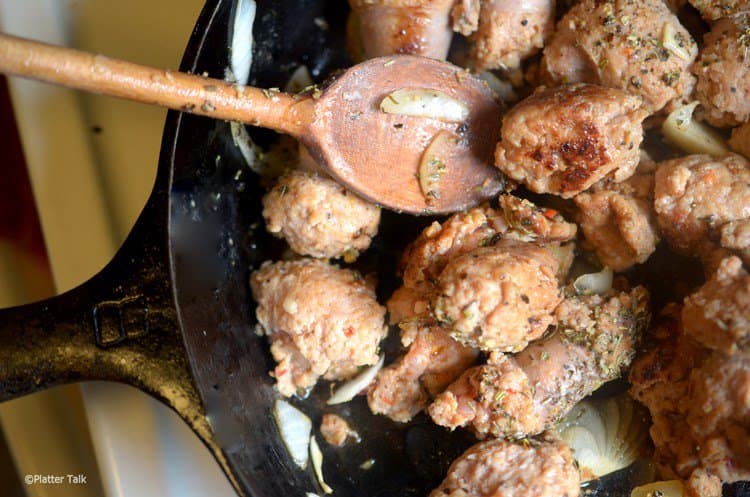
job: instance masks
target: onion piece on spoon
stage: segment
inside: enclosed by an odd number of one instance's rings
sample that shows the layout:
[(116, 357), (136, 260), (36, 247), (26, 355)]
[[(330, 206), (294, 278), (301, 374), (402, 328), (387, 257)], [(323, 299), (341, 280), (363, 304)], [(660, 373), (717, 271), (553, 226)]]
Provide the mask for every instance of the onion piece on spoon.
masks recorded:
[(469, 115), (469, 109), (464, 103), (438, 90), (419, 88), (415, 89), (399, 89), (386, 96), (380, 104), (380, 108), (384, 113), (418, 117), (423, 117), (436, 119), (442, 121), (460, 123), (465, 121)]

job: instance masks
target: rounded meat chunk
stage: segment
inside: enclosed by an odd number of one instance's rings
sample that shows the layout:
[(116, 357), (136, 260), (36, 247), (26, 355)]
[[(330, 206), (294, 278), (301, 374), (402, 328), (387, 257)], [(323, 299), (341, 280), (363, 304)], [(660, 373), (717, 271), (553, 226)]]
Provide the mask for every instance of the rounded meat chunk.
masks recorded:
[(649, 321), (648, 292), (642, 287), (637, 287), (628, 292), (612, 292), (604, 296), (594, 295), (567, 298), (555, 311), (558, 323), (556, 333), (544, 340), (534, 342), (513, 358), (493, 351), (487, 364), (469, 369), (431, 404), (427, 410), (435, 423), (452, 429), (462, 426), (471, 426), (479, 437), (487, 436), (519, 438), (536, 434), (551, 427), (577, 403), (604, 383), (622, 375), (633, 359), (638, 342)]
[(478, 71), (493, 69), (513, 70), (519, 68), (522, 61), (538, 52), (552, 33), (554, 28), (555, 0), (470, 0), (457, 2), (453, 10), (454, 29), (469, 37), (469, 59), (471, 67)]
[(430, 497), (576, 497), (580, 495), (580, 476), (569, 447), (551, 433), (546, 433), (538, 438), (520, 441), (502, 440), (492, 440), (479, 443), (470, 448), (452, 464), (445, 479), (437, 489), (430, 493)]
[(454, 0), (349, 0), (350, 5), (357, 18), (357, 25), (359, 34), (365, 58), (371, 58), (396, 54), (404, 54), (417, 55), (439, 59), (446, 59), (452, 37), (450, 15)]
[(721, 18), (731, 16), (739, 12), (750, 10), (750, 2), (747, 0), (689, 0), (689, 3), (699, 11), (702, 17), (708, 21), (715, 21)]
[(354, 195), (333, 180), (298, 171), (282, 176), (277, 183), (263, 198), (263, 215), (269, 232), (286, 240), (292, 250), (299, 254), (320, 258), (329, 258), (345, 256), (354, 258), (362, 251), (368, 248), (373, 237), (377, 234), (381, 208)]
[(726, 356), (723, 352), (704, 349), (685, 333), (681, 316), (685, 317), (679, 306), (671, 305), (665, 309), (658, 323), (651, 332), (647, 347), (634, 363), (630, 374), (631, 394), (649, 408), (653, 424), (650, 431), (655, 447), (654, 459), (664, 477), (684, 479), (689, 495), (699, 497), (720, 496), (720, 481), (731, 482), (750, 479), (750, 358), (745, 353)]
[(341, 379), (353, 375), (360, 366), (375, 364), (378, 360), (379, 341), (386, 336), (387, 328), (384, 323), (385, 309), (378, 304), (373, 290), (357, 272), (336, 267), (319, 260), (303, 259), (289, 262), (267, 262), (251, 275), (250, 282), (253, 296), (258, 305), (256, 313), (260, 330), (269, 337), (272, 354), (277, 363), (274, 373), (279, 392), (286, 397), (311, 388), (321, 376), (327, 379)]
[(587, 243), (591, 246), (602, 264), (616, 271), (623, 271), (637, 264), (645, 262), (655, 250), (658, 239), (656, 217), (653, 207), (653, 196), (654, 174), (652, 170), (642, 172), (640, 166), (635, 175), (622, 183), (607, 182), (600, 188), (594, 188), (573, 198), (578, 209), (577, 220)]
[(538, 193), (550, 193), (569, 198), (585, 190), (609, 174), (617, 181), (622, 181), (633, 175), (639, 159), (639, 147), (643, 137), (642, 121), (648, 115), (640, 107), (640, 98), (615, 89), (592, 85), (579, 84), (539, 90), (509, 111), (503, 118), (502, 139), (495, 151), (495, 165), (511, 178), (524, 184), (531, 190)]
[(516, 351), (522, 350), (529, 342), (540, 337), (553, 322), (552, 312), (562, 299), (557, 277), (559, 262), (551, 251), (533, 244), (513, 241), (502, 241), (493, 246), (480, 248), (451, 260), (439, 276), (436, 291), (429, 304), (434, 318), (451, 332), (451, 336), (463, 343), (485, 350)]
[(582, 0), (573, 6), (558, 23), (557, 30), (545, 48), (542, 63), (542, 72), (551, 83), (587, 82), (624, 90), (642, 97), (644, 108), (650, 113), (654, 113), (690, 94), (696, 80), (688, 70), (698, 54), (697, 45), (688, 32), (662, 0), (616, 0), (612, 1)]
[(748, 49), (750, 49), (750, 16), (743, 14), (719, 20), (704, 37), (704, 44), (699, 58), (693, 66), (692, 71), (698, 77), (694, 95), (700, 103), (700, 115), (706, 120), (717, 127), (735, 126), (750, 120), (750, 64), (748, 64)]
[(380, 370), (368, 392), (368, 403), (372, 413), (385, 415), (397, 422), (407, 422), (425, 407), (430, 399), (441, 392), (476, 361), (478, 350), (459, 343), (438, 326), (426, 326), (411, 322), (402, 335), (402, 344), (408, 348), (407, 352), (393, 363)]
[(721, 229), (726, 223), (750, 218), (750, 163), (740, 155), (730, 154), (722, 158), (716, 158), (706, 155), (692, 155), (663, 162), (659, 166), (655, 175), (655, 200), (654, 205), (660, 230), (675, 251), (688, 255), (700, 253), (702, 246), (712, 241), (718, 241), (721, 237)]
[(726, 354), (750, 353), (750, 276), (743, 267), (742, 262), (738, 257), (730, 257), (723, 260), (714, 274), (699, 290), (685, 299), (682, 315), (685, 333), (699, 343), (708, 348), (721, 351)]

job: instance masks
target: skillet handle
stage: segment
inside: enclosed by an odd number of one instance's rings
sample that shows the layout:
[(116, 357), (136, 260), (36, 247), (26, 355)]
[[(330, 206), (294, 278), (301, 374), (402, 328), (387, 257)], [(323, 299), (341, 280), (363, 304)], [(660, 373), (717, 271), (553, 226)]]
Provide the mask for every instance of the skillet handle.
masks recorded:
[(193, 382), (174, 304), (169, 267), (167, 227), (167, 188), (169, 171), (160, 170), (154, 191), (131, 233), (112, 261), (99, 273), (86, 283), (54, 298), (36, 303), (0, 310), (0, 402), (57, 385), (88, 380), (107, 380), (128, 383), (158, 398), (174, 409), (204, 438), (208, 432), (201, 402)]

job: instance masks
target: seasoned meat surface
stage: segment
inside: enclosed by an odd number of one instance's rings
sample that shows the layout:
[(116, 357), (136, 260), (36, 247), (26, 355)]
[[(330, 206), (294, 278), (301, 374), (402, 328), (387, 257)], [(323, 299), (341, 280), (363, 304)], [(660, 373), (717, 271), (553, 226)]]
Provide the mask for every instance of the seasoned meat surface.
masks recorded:
[(559, 262), (549, 249), (528, 243), (505, 240), (491, 246), (479, 248), (450, 260), (438, 278), (436, 290), (430, 301), (430, 307), (434, 316), (457, 340), (483, 350), (520, 351), (531, 341), (541, 337), (549, 325), (554, 323), (552, 313), (562, 298), (557, 277)]
[(585, 190), (598, 181), (610, 175), (617, 181), (625, 180), (633, 174), (639, 159), (639, 147), (643, 137), (642, 122), (647, 113), (640, 108), (640, 98), (616, 89), (580, 84), (539, 90), (510, 110), (503, 118), (502, 139), (495, 151), (495, 164), (507, 176), (526, 185), (531, 190), (538, 193), (550, 193), (569, 198)]
[(606, 181), (586, 192), (579, 194), (573, 199), (578, 209), (576, 219), (584, 235), (587, 244), (595, 251), (600, 262), (604, 265), (616, 271), (623, 271), (637, 264), (645, 262), (654, 251), (658, 242), (658, 235), (656, 217), (653, 206), (654, 192), (654, 174), (652, 164), (637, 167), (636, 175), (621, 183)]
[(350, 437), (359, 442), (359, 436), (356, 431), (352, 429), (345, 419), (338, 415), (334, 414), (324, 414), (321, 421), (320, 430), (321, 434), (328, 444), (339, 447), (343, 446)]
[(487, 364), (468, 370), (430, 405), (428, 412), (437, 424), (448, 427), (471, 426), (479, 436), (513, 437), (518, 438), (538, 433), (550, 427), (563, 416), (578, 402), (605, 382), (619, 377), (630, 364), (642, 331), (648, 324), (648, 292), (642, 287), (637, 287), (628, 292), (613, 292), (604, 296), (595, 295), (567, 298), (555, 311), (558, 323), (556, 333), (544, 340), (533, 343), (513, 358), (493, 351)]
[(748, 50), (750, 46), (750, 15), (738, 15), (720, 19), (704, 37), (704, 44), (699, 57), (691, 70), (698, 77), (694, 95), (701, 104), (699, 108), (702, 116), (713, 125), (721, 127), (738, 125), (750, 120), (750, 66), (748, 62)]
[[(551, 84), (585, 82), (621, 89), (642, 97), (644, 108), (650, 113), (655, 113), (671, 103), (677, 103), (691, 92), (696, 80), (688, 70), (698, 54), (697, 46), (690, 34), (662, 0), (616, 0), (612, 1), (582, 0), (574, 5), (557, 24), (557, 30), (544, 49), (542, 70)], [(667, 36), (675, 41), (665, 46)]]
[[(472, 68), (478, 71), (493, 69), (513, 70), (518, 68), (523, 60), (537, 53), (552, 33), (554, 26), (555, 0), (478, 0), (457, 2), (453, 9), (454, 29), (465, 35), (470, 35), (469, 61)], [(477, 2), (480, 6), (477, 14)]]
[(350, 5), (358, 18), (358, 29), (365, 58), (371, 58), (395, 54), (404, 54), (417, 55), (439, 59), (446, 59), (452, 36), (450, 15), (454, 0), (349, 0)]
[(569, 448), (554, 435), (547, 433), (538, 438), (521, 441), (501, 440), (492, 440), (478, 443), (469, 449), (452, 464), (445, 479), (438, 488), (431, 493), (429, 497), (577, 497), (580, 493), (580, 477)]
[(340, 379), (353, 375), (360, 366), (375, 364), (378, 360), (378, 347), (387, 330), (384, 321), (385, 309), (378, 304), (373, 290), (357, 272), (336, 267), (319, 260), (304, 259), (290, 262), (267, 262), (251, 275), (250, 282), (253, 296), (258, 305), (256, 314), (261, 331), (267, 335), (271, 343), (271, 352), (278, 365), (273, 372), (279, 392), (286, 397), (312, 387), (321, 376), (327, 379)]
[(426, 326), (415, 321), (406, 325), (402, 337), (402, 343), (408, 348), (405, 354), (379, 372), (368, 392), (368, 404), (373, 413), (386, 415), (395, 421), (402, 422), (408, 421), (425, 407), (431, 398), (440, 393), (464, 371), (476, 361), (478, 350), (455, 341), (448, 333), (438, 326)]
[(707, 155), (692, 155), (663, 162), (659, 166), (655, 175), (655, 209), (660, 230), (675, 251), (685, 254), (699, 254), (701, 247), (711, 240), (718, 241), (721, 237), (721, 229), (726, 223), (750, 218), (750, 163), (740, 155), (731, 154), (718, 159)]
[(732, 130), (731, 137), (728, 141), (730, 148), (735, 152), (744, 156), (745, 158), (750, 159), (750, 122), (749, 122), (737, 127)]
[(747, 0), (689, 0), (689, 3), (695, 7), (707, 21), (715, 21), (721, 18), (731, 16), (739, 12), (750, 10), (750, 2)]
[(702, 347), (684, 332), (682, 317), (688, 318), (678, 305), (672, 305), (667, 307), (646, 341), (648, 345), (634, 363), (630, 375), (632, 395), (649, 408), (653, 422), (650, 433), (656, 449), (654, 458), (664, 478), (679, 478), (684, 479), (691, 497), (719, 497), (721, 493), (721, 481), (730, 482), (750, 479), (750, 358), (745, 354), (724, 355), (721, 351), (711, 351)]
[(750, 353), (750, 276), (743, 267), (742, 262), (738, 257), (730, 257), (723, 260), (709, 281), (696, 292), (685, 299), (682, 314), (685, 334), (707, 348), (721, 351), (726, 354)]
[(354, 195), (333, 180), (312, 174), (295, 171), (280, 178), (276, 185), (263, 197), (263, 214), (267, 230), (277, 236), (284, 238), (292, 249), (298, 254), (321, 258), (329, 258), (346, 256), (355, 257), (360, 252), (368, 248), (373, 238), (377, 233), (380, 219), (380, 208)]

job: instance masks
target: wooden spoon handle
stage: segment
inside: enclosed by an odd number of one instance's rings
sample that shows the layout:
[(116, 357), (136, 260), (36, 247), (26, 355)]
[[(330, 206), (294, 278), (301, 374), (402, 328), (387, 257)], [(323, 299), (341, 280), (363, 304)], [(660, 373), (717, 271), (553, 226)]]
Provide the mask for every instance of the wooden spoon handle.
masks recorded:
[(312, 98), (297, 98), (284, 93), (227, 83), (221, 80), (153, 68), (90, 53), (29, 40), (0, 33), (0, 72), (10, 75), (20, 76), (87, 91), (131, 100), (220, 119), (245, 122), (252, 125), (269, 128), (295, 136), (304, 135), (312, 119)]

